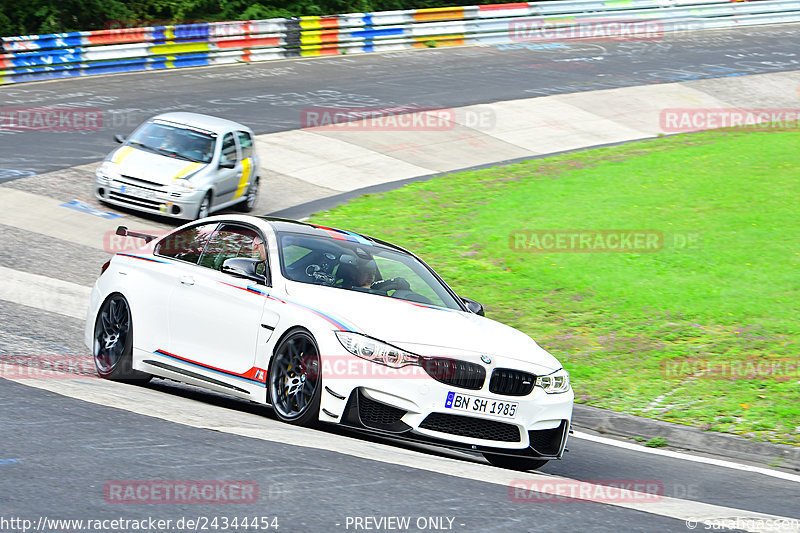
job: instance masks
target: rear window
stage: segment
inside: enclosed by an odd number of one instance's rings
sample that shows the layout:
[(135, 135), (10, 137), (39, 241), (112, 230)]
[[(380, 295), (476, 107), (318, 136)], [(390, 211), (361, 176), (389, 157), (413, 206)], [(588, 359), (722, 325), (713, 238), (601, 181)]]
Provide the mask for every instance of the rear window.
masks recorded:
[(218, 224), (216, 223), (201, 224), (203, 225), (194, 226), (178, 231), (168, 236), (159, 242), (155, 249), (155, 254), (158, 255), (192, 263), (197, 264), (203, 252), (205, 247)]

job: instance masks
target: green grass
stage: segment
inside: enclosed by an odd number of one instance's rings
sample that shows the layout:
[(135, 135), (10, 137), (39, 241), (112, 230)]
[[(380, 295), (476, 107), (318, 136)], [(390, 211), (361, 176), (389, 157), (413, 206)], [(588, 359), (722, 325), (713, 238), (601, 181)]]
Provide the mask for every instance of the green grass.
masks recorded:
[[(313, 222), (359, 231), (410, 248), (432, 265), (458, 293), (483, 302), (488, 316), (525, 331), (556, 356), (571, 373), (577, 402), (701, 427), (706, 430), (737, 433), (758, 440), (800, 444), (800, 375), (798, 355), (800, 300), (800, 133), (793, 131), (728, 131), (679, 135), (440, 177), (383, 194), (369, 195), (314, 217)], [(664, 249), (656, 253), (542, 253), (512, 249), (509, 235), (517, 230), (657, 230), (664, 234)], [(780, 363), (770, 375), (764, 364)], [(695, 239), (691, 246), (684, 246), (688, 237)], [(725, 370), (738, 363), (736, 373)]]
[(647, 447), (655, 448), (668, 446), (668, 443), (666, 439), (662, 437), (654, 437), (646, 442), (645, 445)]

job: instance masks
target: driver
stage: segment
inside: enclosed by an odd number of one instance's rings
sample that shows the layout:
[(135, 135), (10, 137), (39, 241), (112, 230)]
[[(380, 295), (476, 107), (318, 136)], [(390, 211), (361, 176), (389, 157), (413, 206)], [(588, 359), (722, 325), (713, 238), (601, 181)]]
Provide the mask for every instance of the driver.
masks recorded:
[(359, 254), (363, 257), (356, 257), (345, 253), (340, 259), (340, 263), (337, 273), (341, 280), (341, 286), (344, 288), (369, 289), (376, 279), (378, 275), (376, 262), (370, 257), (366, 257), (365, 254)]
[(165, 150), (180, 153), (185, 149), (185, 141), (183, 136), (177, 129), (169, 129), (166, 133), (161, 143), (158, 147), (159, 150)]
[(375, 281), (376, 275), (376, 266), (374, 260), (366, 262), (368, 263), (358, 269), (353, 286), (356, 287), (369, 289)]

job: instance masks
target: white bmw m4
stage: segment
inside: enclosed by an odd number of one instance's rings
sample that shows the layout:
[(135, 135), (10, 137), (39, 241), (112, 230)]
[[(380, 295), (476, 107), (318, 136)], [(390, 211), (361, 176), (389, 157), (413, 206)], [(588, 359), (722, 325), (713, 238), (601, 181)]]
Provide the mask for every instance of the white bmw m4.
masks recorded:
[(288, 220), (240, 215), (222, 215), (195, 221), (160, 237), (130, 232), (121, 226), (116, 233), (144, 239), (143, 248), (112, 256), (93, 287), (84, 340), (92, 351), (100, 377), (128, 381), (147, 381), (154, 376), (179, 381), (272, 406), (280, 421), (309, 426), (322, 421), (407, 440), (481, 452), (493, 465), (527, 470), (540, 467), (549, 460), (561, 458), (567, 442), (574, 398), (568, 374), (557, 360), (524, 333), (484, 317), (481, 304), (458, 296), (424, 261), (398, 246), (353, 232)]

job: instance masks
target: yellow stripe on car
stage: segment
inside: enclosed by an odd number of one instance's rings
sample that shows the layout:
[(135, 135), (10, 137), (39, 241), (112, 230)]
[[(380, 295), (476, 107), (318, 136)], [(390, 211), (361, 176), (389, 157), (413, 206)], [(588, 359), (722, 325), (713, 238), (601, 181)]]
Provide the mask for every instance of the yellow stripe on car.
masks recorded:
[(251, 172), (251, 158), (247, 158), (242, 161), (242, 175), (235, 194), (234, 199), (237, 199), (241, 197), (248, 185)]
[(119, 149), (114, 156), (111, 161), (116, 164), (119, 164), (133, 152), (135, 148), (128, 146), (124, 146)]
[(184, 177), (193, 172), (204, 164), (194, 162), (193, 163), (189, 163), (178, 172), (174, 177), (174, 179), (179, 179)]

